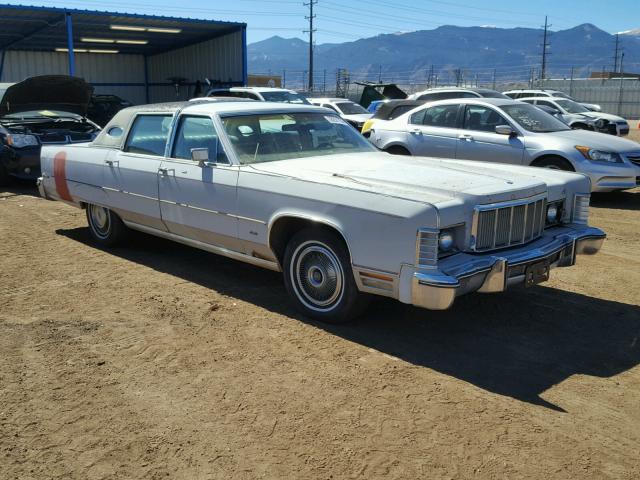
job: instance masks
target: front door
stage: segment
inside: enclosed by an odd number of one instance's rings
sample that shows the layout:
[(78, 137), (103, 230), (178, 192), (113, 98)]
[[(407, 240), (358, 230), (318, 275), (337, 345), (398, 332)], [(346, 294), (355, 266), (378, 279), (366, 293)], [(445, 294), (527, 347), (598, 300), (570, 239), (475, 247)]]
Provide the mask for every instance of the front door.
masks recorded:
[(458, 125), (458, 112), (460, 107), (457, 103), (447, 105), (439, 105), (423, 109), (411, 115), (408, 122), (407, 129), (408, 138), (407, 142), (410, 152), (414, 155), (448, 158), (455, 158), (459, 132)]
[(160, 217), (160, 208), (158, 200), (158, 171), (162, 163), (169, 134), (172, 116), (165, 114), (143, 114), (135, 117), (122, 151), (110, 151), (104, 161), (104, 188), (107, 192), (108, 206), (119, 214), (123, 220), (167, 231)]
[[(241, 250), (238, 246), (238, 229), (236, 213), (236, 195), (238, 175), (238, 167), (230, 164), (218, 137), (212, 118), (207, 116), (184, 115), (179, 118), (176, 132), (170, 154), (162, 163), (159, 170), (159, 191), (161, 218), (171, 233), (209, 244), (235, 250)], [(207, 149), (209, 160), (202, 162), (192, 160), (192, 149)]]
[(524, 145), (522, 137), (499, 134), (495, 132), (495, 127), (499, 125), (512, 126), (509, 122), (495, 110), (487, 106), (468, 104), (465, 108), (463, 127), (459, 134), (456, 154), (456, 158), (463, 159), (515, 164), (522, 164), (524, 151)]

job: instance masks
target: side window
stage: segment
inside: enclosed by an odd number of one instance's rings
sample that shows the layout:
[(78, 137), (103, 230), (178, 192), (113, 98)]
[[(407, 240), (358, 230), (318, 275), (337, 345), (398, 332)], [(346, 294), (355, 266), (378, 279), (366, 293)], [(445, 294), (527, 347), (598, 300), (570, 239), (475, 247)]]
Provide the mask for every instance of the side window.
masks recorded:
[(418, 124), (428, 126), (450, 128), (456, 128), (459, 105), (455, 104), (453, 105), (440, 105), (428, 108), (412, 115), (411, 123)]
[(431, 93), (430, 94), (428, 93), (429, 94), (424, 94), (418, 97), (418, 100), (432, 101), (437, 100), (436, 95)]
[(499, 114), (494, 110), (490, 108), (478, 105), (467, 105), (464, 118), (464, 128), (470, 130), (491, 132), (495, 132), (495, 127), (499, 125), (509, 125), (509, 123)]
[[(457, 97), (460, 98), (478, 98), (481, 96), (471, 92), (461, 92), (461, 94)], [(451, 97), (454, 98), (456, 97)]]
[(328, 108), (336, 112), (336, 113), (340, 113), (333, 105), (327, 104), (323, 104), (322, 107)]
[(536, 103), (538, 105), (543, 105), (557, 110), (557, 108), (554, 104), (549, 101), (541, 100), (537, 100)]
[(124, 151), (127, 152), (158, 156), (164, 156), (166, 146), (169, 134), (172, 117), (171, 115), (138, 115), (134, 121), (125, 144)]
[(198, 148), (207, 148), (209, 152), (209, 159), (218, 163), (229, 163), (228, 159), (223, 149), (211, 118), (210, 117), (188, 116), (182, 116), (179, 121), (178, 129), (175, 136), (172, 153), (172, 158), (191, 160), (192, 156), (191, 151)]

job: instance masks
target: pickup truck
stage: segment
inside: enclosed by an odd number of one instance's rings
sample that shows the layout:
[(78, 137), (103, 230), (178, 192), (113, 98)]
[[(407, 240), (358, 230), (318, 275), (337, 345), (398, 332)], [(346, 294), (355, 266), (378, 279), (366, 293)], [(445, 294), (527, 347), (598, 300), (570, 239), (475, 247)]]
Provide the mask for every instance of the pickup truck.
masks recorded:
[(597, 253), (606, 235), (601, 230), (588, 226), (590, 179), (580, 174), (499, 164), (390, 155), (377, 150), (333, 111), (308, 105), (292, 105), (263, 102), (207, 100), (140, 106), (120, 110), (92, 143), (43, 147), (41, 159), (42, 176), (38, 182), (41, 196), (85, 209), (91, 237), (102, 247), (124, 242), (129, 228), (145, 232), (283, 273), (286, 288), (295, 305), (307, 316), (329, 322), (344, 322), (362, 313), (371, 294), (392, 297), (404, 303), (435, 310), (448, 309), (457, 296), (472, 292), (500, 292), (515, 284), (534, 285), (548, 279), (551, 268), (573, 266), (577, 255)]

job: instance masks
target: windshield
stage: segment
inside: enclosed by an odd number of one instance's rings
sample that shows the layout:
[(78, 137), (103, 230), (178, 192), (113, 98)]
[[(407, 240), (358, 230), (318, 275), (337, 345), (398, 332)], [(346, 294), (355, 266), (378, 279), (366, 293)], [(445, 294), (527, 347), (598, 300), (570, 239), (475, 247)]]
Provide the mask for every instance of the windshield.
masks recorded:
[(572, 98), (568, 95), (562, 92), (553, 92), (552, 95), (555, 98), (562, 98), (572, 100)]
[(360, 105), (353, 102), (341, 102), (335, 104), (341, 112), (346, 115), (363, 114), (370, 113)]
[(296, 158), (321, 156), (342, 153), (375, 152), (376, 148), (348, 124), (335, 114), (313, 113), (288, 113), (271, 113), (223, 117), (222, 121), (235, 153), (242, 164), (248, 164), (283, 160)]
[(276, 91), (268, 92), (264, 91), (260, 93), (266, 101), (286, 103), (303, 104), (309, 104), (306, 98), (302, 95), (295, 92), (283, 91)]
[(540, 133), (570, 130), (568, 126), (542, 110), (532, 105), (525, 103), (520, 104), (506, 105), (501, 106), (502, 110), (506, 113), (524, 129), (531, 132)]
[(587, 108), (580, 104), (574, 101), (566, 99), (559, 99), (555, 102), (568, 112), (574, 114), (579, 113), (590, 112)]

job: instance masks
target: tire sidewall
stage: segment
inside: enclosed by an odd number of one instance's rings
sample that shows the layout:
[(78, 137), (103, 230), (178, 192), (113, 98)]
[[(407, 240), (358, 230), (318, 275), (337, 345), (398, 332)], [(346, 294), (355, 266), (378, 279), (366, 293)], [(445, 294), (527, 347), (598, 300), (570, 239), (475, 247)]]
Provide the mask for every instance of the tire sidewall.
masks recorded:
[(123, 239), (125, 227), (118, 216), (108, 208), (103, 207), (108, 220), (108, 228), (106, 233), (102, 233), (94, 223), (91, 212), (93, 205), (87, 205), (86, 212), (87, 220), (91, 236), (95, 242), (103, 246), (113, 246), (119, 243)]
[[(298, 309), (306, 316), (329, 323), (344, 323), (358, 316), (363, 311), (364, 295), (357, 288), (351, 266), (350, 257), (344, 241), (337, 235), (327, 230), (318, 228), (309, 228), (296, 233), (291, 239), (286, 247), (283, 264), (285, 286), (289, 295)], [(297, 271), (296, 267), (298, 258), (302, 251), (309, 246), (318, 246), (328, 249), (335, 257), (339, 263), (342, 275), (342, 287), (337, 299), (326, 309), (310, 306), (304, 295), (300, 290), (294, 277)]]

